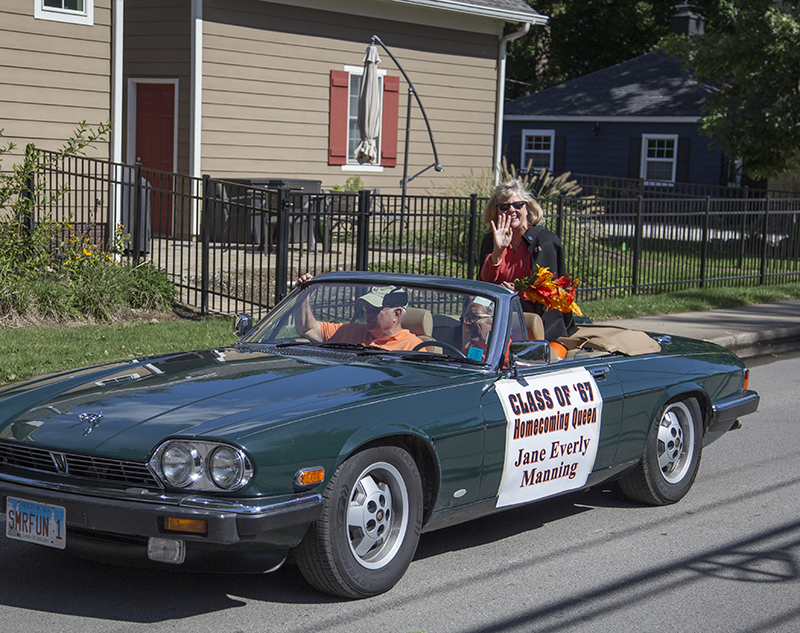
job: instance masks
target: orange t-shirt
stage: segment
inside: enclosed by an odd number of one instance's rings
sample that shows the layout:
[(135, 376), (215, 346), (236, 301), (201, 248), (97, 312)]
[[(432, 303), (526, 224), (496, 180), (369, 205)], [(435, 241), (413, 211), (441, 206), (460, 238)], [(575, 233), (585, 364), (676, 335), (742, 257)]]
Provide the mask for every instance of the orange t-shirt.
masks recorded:
[(375, 338), (364, 323), (351, 323), (345, 324), (339, 323), (319, 322), (323, 341), (360, 343), (366, 345), (374, 345), (389, 350), (412, 350), (416, 345), (423, 343), (421, 339), (406, 329), (402, 329), (392, 336), (384, 338)]

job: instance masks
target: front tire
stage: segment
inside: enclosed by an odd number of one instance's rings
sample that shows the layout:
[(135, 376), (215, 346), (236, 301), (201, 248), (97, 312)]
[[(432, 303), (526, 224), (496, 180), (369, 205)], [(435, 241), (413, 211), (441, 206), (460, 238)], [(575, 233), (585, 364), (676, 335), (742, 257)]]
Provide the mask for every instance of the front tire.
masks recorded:
[(703, 434), (702, 414), (697, 399), (692, 397), (667, 403), (659, 412), (649, 432), (641, 461), (635, 469), (620, 479), (621, 490), (630, 500), (653, 505), (664, 505), (677, 502), (687, 494), (695, 479), (700, 464)]
[(310, 584), (321, 591), (348, 598), (363, 598), (383, 593), (395, 585), (404, 574), (415, 554), (422, 522), (422, 486), (419, 472), (413, 459), (405, 450), (391, 445), (364, 450), (347, 459), (332, 476), (324, 494), (326, 501), (321, 518), (309, 527), (309, 531), (294, 553), (301, 572)]

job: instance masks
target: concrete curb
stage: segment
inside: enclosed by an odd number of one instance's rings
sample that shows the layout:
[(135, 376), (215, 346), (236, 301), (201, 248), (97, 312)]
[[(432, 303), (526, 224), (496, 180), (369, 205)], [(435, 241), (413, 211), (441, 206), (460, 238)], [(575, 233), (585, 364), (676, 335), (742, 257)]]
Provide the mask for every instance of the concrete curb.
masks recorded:
[(651, 332), (683, 336), (711, 341), (729, 349), (742, 358), (748, 358), (775, 353), (800, 350), (800, 299), (726, 309), (644, 317), (631, 319), (610, 320), (605, 323)]

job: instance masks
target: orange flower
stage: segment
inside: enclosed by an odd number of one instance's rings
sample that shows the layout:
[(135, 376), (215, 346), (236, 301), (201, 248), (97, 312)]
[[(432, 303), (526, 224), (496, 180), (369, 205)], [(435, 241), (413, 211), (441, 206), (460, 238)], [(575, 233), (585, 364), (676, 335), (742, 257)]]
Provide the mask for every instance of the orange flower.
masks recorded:
[(580, 284), (578, 279), (571, 280), (566, 276), (555, 278), (549, 268), (538, 266), (535, 274), (523, 279), (515, 280), (515, 288), (533, 302), (541, 303), (549, 309), (553, 309), (562, 312), (572, 312), (578, 316), (583, 316), (574, 299), (576, 287)]

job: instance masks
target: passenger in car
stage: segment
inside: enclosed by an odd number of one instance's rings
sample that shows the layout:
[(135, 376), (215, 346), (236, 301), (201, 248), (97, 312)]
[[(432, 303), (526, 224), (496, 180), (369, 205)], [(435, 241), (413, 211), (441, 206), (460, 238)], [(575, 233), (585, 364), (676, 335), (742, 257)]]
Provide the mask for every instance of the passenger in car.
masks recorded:
[[(365, 322), (337, 323), (318, 321), (312, 311), (308, 297), (301, 301), (295, 317), (296, 321), (295, 327), (298, 334), (314, 342), (346, 342), (377, 346), (389, 350), (412, 350), (417, 345), (423, 340), (401, 326), (408, 302), (408, 293), (398, 286), (376, 286), (358, 299), (358, 306), (363, 312)], [(298, 284), (304, 284), (313, 277), (307, 272), (298, 279)]]
[(484, 360), (488, 342), (493, 323), (494, 303), (490, 300), (483, 297), (476, 297), (468, 306), (461, 318), (462, 326), (463, 353), (469, 358), (480, 361)]

